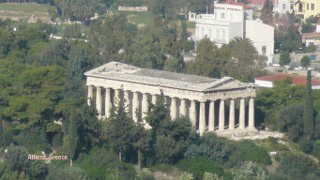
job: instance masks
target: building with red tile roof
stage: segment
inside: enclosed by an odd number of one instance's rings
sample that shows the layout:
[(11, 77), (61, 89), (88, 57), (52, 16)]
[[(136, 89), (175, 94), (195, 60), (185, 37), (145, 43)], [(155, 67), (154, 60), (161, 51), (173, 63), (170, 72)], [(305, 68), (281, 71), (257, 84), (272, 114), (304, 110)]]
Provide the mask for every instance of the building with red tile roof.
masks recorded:
[[(264, 76), (255, 78), (255, 84), (260, 87), (265, 87), (270, 88), (274, 87), (274, 82), (278, 81), (282, 81), (286, 79), (287, 78), (291, 78), (292, 82), (292, 85), (296, 85), (305, 86), (307, 82), (307, 78), (308, 77), (299, 75), (291, 74), (276, 74), (274, 75)], [(312, 85), (312, 89), (320, 89), (320, 80), (318, 79), (312, 79), (311, 83)]]

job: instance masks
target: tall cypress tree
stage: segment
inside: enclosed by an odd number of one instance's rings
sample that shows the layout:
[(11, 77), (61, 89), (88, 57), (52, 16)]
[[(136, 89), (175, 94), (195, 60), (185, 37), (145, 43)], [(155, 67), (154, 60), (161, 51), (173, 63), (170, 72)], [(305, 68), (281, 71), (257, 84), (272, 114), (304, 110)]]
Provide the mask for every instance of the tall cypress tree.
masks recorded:
[(119, 157), (119, 161), (122, 161), (122, 157), (132, 145), (134, 129), (134, 125), (133, 121), (129, 116), (125, 110), (125, 102), (123, 90), (122, 90), (120, 94), (118, 105), (119, 106), (115, 107), (115, 112), (108, 123), (107, 127), (108, 127), (107, 133), (108, 139), (111, 145), (116, 152), (118, 152)]
[(303, 123), (304, 125), (304, 132), (308, 137), (309, 139), (313, 139), (314, 133), (314, 127), (313, 108), (312, 96), (311, 79), (311, 70), (308, 70), (307, 77), (307, 82), (305, 94), (304, 105)]

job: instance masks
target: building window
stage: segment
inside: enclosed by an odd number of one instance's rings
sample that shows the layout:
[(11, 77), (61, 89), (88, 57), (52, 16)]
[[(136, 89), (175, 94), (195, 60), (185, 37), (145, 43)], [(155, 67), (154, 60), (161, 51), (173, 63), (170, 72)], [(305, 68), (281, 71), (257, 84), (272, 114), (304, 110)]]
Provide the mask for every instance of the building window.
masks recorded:
[(224, 19), (225, 18), (225, 14), (223, 13), (221, 13), (221, 19)]
[(266, 46), (262, 46), (262, 55), (265, 56), (266, 54)]
[(298, 11), (301, 12), (302, 12), (303, 8), (303, 7), (302, 3), (299, 3), (298, 7)]
[(309, 3), (307, 3), (307, 10), (309, 10)]
[(285, 10), (286, 8), (286, 4), (282, 4), (282, 10)]
[(313, 2), (311, 5), (311, 10), (314, 10), (315, 8), (315, 6)]

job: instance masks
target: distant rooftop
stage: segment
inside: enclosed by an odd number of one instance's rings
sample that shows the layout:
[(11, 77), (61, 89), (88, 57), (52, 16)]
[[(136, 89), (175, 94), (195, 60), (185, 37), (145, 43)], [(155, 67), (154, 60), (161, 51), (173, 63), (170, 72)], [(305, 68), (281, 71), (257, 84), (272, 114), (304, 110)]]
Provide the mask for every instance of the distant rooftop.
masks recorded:
[(238, 6), (242, 6), (244, 10), (245, 9), (254, 9), (250, 6), (246, 5), (242, 3), (236, 2), (231, 0), (227, 0), (222, 2), (216, 3), (219, 4), (226, 4)]
[[(295, 85), (301, 85), (305, 86), (307, 81), (307, 80), (306, 76), (303, 76), (291, 74), (274, 74), (276, 75), (265, 76), (259, 77), (254, 79), (256, 80), (269, 81), (269, 82), (282, 81), (286, 79), (287, 78), (292, 78), (292, 84)], [(316, 86), (320, 85), (320, 80), (314, 79), (311, 82), (312, 86)]]
[(234, 79), (230, 77), (224, 77), (220, 79), (217, 79), (200, 76), (190, 75), (186, 74), (163, 71), (150, 69), (141, 68), (117, 62), (111, 62), (101, 66), (85, 73), (86, 77), (94, 77), (120, 81), (138, 83), (143, 84), (147, 84), (157, 86), (170, 87), (178, 89), (184, 89), (196, 91), (207, 91), (229, 89), (233, 89), (246, 88), (251, 85)]

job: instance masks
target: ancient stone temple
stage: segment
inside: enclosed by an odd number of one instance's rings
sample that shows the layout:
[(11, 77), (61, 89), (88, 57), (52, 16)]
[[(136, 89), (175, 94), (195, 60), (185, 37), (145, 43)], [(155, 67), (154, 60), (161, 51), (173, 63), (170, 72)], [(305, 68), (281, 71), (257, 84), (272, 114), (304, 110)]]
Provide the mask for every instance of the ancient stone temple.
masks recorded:
[(88, 102), (90, 105), (90, 99), (95, 99), (97, 110), (100, 118), (105, 118), (110, 116), (112, 106), (116, 106), (120, 92), (123, 92), (126, 104), (126, 109), (134, 121), (137, 121), (136, 111), (140, 110), (144, 119), (151, 103), (155, 103), (157, 97), (163, 92), (166, 104), (170, 107), (170, 111), (172, 119), (182, 116), (188, 117), (193, 125), (201, 135), (206, 131), (216, 131), (217, 133), (227, 131), (255, 130), (254, 109), (254, 99), (256, 95), (256, 87), (252, 84), (244, 83), (229, 77), (224, 77), (220, 79), (216, 79), (205, 77), (141, 68), (117, 62), (110, 62), (85, 73), (88, 90)]

